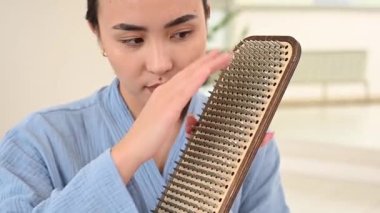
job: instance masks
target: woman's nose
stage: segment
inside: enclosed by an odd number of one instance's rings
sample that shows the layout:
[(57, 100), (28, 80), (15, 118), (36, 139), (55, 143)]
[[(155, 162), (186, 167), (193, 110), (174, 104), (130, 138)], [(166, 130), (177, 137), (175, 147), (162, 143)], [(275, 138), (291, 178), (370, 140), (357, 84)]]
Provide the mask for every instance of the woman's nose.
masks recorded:
[(173, 62), (171, 57), (169, 53), (170, 52), (166, 50), (165, 45), (161, 44), (153, 44), (151, 48), (148, 49), (149, 53), (146, 60), (146, 67), (148, 71), (154, 73), (158, 75), (161, 75), (169, 71), (173, 68)]

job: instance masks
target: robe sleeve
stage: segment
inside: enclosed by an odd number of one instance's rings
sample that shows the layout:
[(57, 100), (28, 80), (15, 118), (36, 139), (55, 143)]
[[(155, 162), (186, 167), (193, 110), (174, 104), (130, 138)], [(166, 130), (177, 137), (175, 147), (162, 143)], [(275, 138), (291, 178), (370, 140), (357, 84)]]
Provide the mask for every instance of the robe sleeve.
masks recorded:
[(273, 138), (268, 142), (264, 143), (263, 145), (259, 150), (242, 186), (242, 191), (241, 204), (238, 212), (251, 213), (288, 213), (289, 210), (286, 204), (285, 198), (281, 183), (279, 171), (280, 160), (278, 148)]
[(21, 145), (17, 142), (18, 138), (13, 134), (8, 134), (0, 144), (0, 206), (1, 212), (75, 212), (138, 212), (133, 200), (121, 178), (110, 154), (110, 149), (108, 149), (81, 169), (70, 181), (64, 188), (54, 188), (44, 161), (35, 148), (27, 143)]

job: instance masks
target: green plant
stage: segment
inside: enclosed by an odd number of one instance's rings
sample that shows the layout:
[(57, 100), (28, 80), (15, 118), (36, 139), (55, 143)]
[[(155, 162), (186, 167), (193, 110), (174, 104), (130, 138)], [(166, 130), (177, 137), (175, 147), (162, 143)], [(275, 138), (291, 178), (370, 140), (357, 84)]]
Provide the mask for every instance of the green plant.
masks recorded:
[(210, 28), (208, 36), (209, 41), (211, 39), (212, 39), (215, 34), (220, 30), (226, 27), (233, 19), (235, 17), (239, 14), (240, 11), (238, 10), (235, 10), (231, 11), (227, 11), (227, 12), (223, 18), (216, 24)]
[[(208, 39), (209, 41), (213, 39), (213, 38), (219, 31), (228, 26), (233, 20), (240, 12), (240, 10), (229, 10), (231, 11), (227, 11), (223, 18), (216, 24), (210, 27), (210, 29), (208, 35)], [(214, 84), (212, 83), (218, 78), (219, 74), (220, 73), (216, 73), (212, 75), (211, 75), (205, 83), (204, 85)], [(240, 34), (241, 39), (242, 38), (246, 36), (248, 33), (249, 29), (246, 25), (246, 28), (245, 26)]]

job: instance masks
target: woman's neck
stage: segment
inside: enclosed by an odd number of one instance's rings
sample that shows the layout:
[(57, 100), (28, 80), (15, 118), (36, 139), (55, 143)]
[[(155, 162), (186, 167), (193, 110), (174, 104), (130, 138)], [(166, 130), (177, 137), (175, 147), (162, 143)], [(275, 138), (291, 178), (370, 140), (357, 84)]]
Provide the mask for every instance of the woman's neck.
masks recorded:
[(120, 87), (120, 84), (119, 86), (119, 91), (122, 97), (124, 102), (130, 111), (134, 119), (136, 119), (142, 110), (145, 104), (140, 102), (135, 98), (134, 98), (128, 94), (125, 90)]

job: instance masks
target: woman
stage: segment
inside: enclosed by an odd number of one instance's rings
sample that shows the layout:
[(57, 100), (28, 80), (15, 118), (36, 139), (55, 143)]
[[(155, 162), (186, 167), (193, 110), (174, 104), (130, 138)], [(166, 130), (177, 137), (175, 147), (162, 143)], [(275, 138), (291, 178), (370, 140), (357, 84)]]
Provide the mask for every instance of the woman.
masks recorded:
[[(103, 55), (107, 57), (117, 77), (110, 86), (103, 88), (93, 95), (77, 102), (39, 112), (32, 115), (9, 132), (0, 145), (0, 210), (7, 212), (147, 212), (155, 207), (163, 186), (175, 166), (173, 162), (179, 157), (179, 150), (185, 146), (185, 125), (189, 131), (196, 121), (191, 115), (184, 123), (186, 114), (200, 114), (204, 98), (196, 92), (209, 75), (229, 65), (232, 55), (215, 51), (205, 54), (207, 33), (206, 21), (209, 15), (209, 7), (206, 0), (194, 0), (190, 1), (170, 0), (161, 1), (151, 0), (88, 0), (87, 19), (92, 30), (97, 37)], [(236, 199), (232, 209), (233, 212), (287, 212), (278, 172), (279, 158), (275, 143), (271, 140), (260, 149), (243, 186)]]

